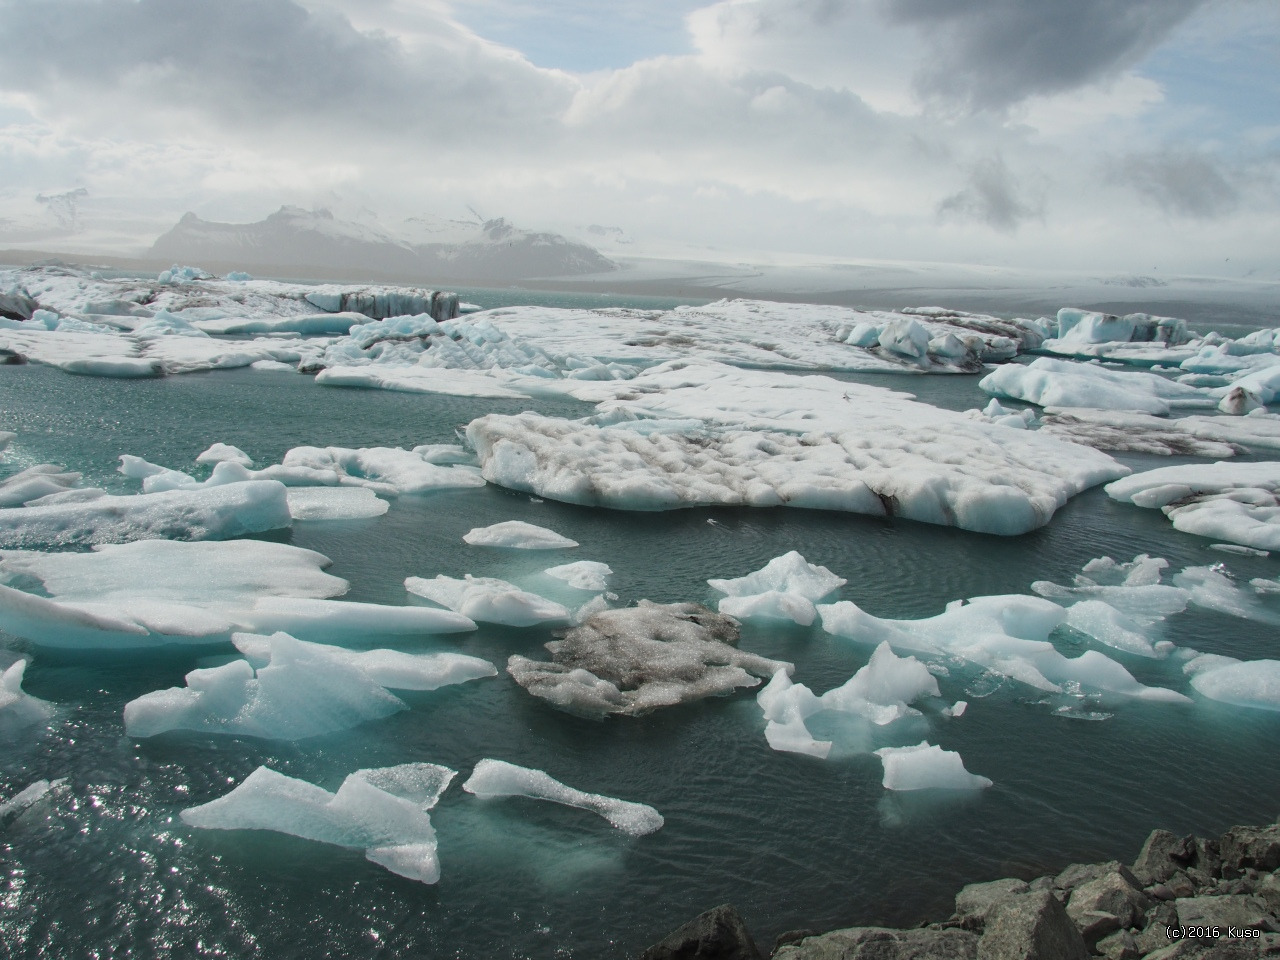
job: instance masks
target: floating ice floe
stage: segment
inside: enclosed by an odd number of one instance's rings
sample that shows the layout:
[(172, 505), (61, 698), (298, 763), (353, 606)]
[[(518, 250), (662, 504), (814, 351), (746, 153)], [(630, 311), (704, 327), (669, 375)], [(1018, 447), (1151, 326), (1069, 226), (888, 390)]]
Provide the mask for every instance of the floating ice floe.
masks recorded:
[(936, 679), (923, 663), (912, 657), (898, 658), (887, 643), (882, 643), (873, 653), (869, 661), (844, 684), (816, 697), (806, 685), (793, 683), (785, 670), (778, 671), (756, 697), (767, 722), (765, 734), (767, 742), (774, 750), (802, 753), (826, 759), (832, 747), (832, 742), (814, 740), (805, 721), (815, 714), (826, 711), (853, 715), (878, 726), (884, 726), (906, 716), (919, 713), (907, 705), (923, 697), (940, 695)]
[(1026, 365), (1004, 364), (979, 381), (979, 387), (990, 395), (1024, 401), (1044, 407), (1080, 407), (1143, 412), (1166, 417), (1175, 408), (1212, 408), (1218, 401), (1201, 390), (1151, 373), (1110, 370), (1094, 364), (1073, 362), (1047, 357), (1040, 357)]
[(545, 645), (553, 660), (543, 663), (516, 654), (508, 660), (508, 673), (530, 693), (567, 712), (598, 718), (614, 713), (633, 715), (710, 696), (729, 694), (737, 688), (755, 686), (781, 669), (790, 672), (791, 665), (735, 649), (739, 634), (737, 621), (694, 603), (659, 604), (641, 600), (638, 607), (594, 613), (560, 639)]
[(186, 686), (152, 692), (128, 702), (123, 710), (126, 733), (134, 737), (149, 737), (176, 730), (294, 740), (345, 730), (405, 710), (407, 705), (387, 689), (428, 690), (496, 675), (496, 669), (487, 661), (456, 653), (409, 654), (390, 650), (352, 651), (298, 640), (281, 632), (268, 637), (238, 634), (232, 638), (241, 652), (266, 665), (255, 669), (248, 660), (237, 660), (215, 667), (195, 670), (186, 675)]
[(287, 500), (290, 513), (294, 521), (366, 519), (384, 515), (389, 510), (389, 503), (377, 496), (373, 489), (362, 487), (341, 487), (335, 488), (313, 487), (295, 487), (287, 490)]
[(195, 322), (195, 327), (206, 334), (227, 335), (241, 335), (259, 333), (275, 333), (288, 332), (308, 335), (347, 334), (353, 326), (369, 323), (369, 317), (362, 313), (348, 312), (317, 313), (289, 316), (252, 317), (224, 317)]
[(67, 782), (67, 778), (58, 778), (53, 780), (42, 779), (35, 781), (8, 799), (0, 802), (0, 825), (5, 824), (48, 795), (59, 792)]
[(506, 521), (481, 528), (474, 528), (464, 535), (463, 540), (470, 545), (534, 550), (576, 548), (578, 543), (547, 528), (521, 521)]
[(1270, 710), (1280, 710), (1280, 660), (1269, 659), (1250, 661), (1242, 661), (1229, 657), (1213, 655), (1203, 655), (1192, 659), (1184, 665), (1184, 672), (1191, 676), (1191, 686), (1200, 694), (1210, 699), (1238, 706)]
[(50, 495), (59, 494), (73, 488), (80, 482), (82, 475), (52, 464), (41, 464), (24, 469), (0, 482), (0, 508), (16, 507)]
[(0, 733), (8, 733), (18, 728), (45, 721), (53, 714), (53, 706), (48, 702), (31, 696), (23, 691), (21, 686), (28, 660), (18, 660), (0, 673)]
[(1143, 507), (1161, 509), (1177, 529), (1183, 532), (1269, 551), (1280, 549), (1280, 462), (1266, 461), (1250, 463), (1219, 463), (1165, 467), (1136, 474), (1109, 484), (1105, 489), (1113, 499)]
[(633, 836), (643, 836), (659, 830), (665, 822), (662, 816), (654, 807), (602, 795), (588, 793), (569, 787), (540, 770), (532, 769), (493, 759), (483, 759), (476, 764), (472, 774), (462, 786), (464, 790), (482, 799), (517, 796), (545, 800), (594, 812), (608, 821), (613, 827)]
[(244, 451), (235, 446), (220, 442), (216, 442), (196, 457), (196, 463), (206, 463), (235, 462), (247, 468), (253, 466), (253, 461)]
[(475, 629), (473, 621), (449, 611), (328, 600), (348, 590), (347, 581), (322, 572), (330, 561), (321, 554), (286, 545), (250, 540), (191, 543), (163, 540), (148, 540), (100, 547), (89, 553), (6, 552), (0, 560), (0, 574), (10, 582), (23, 577), (39, 580), (48, 598), (0, 585), (0, 629), (40, 644), (53, 647), (124, 649), (171, 644), (227, 642), (234, 631), (269, 633), (282, 630), (304, 640), (349, 642), (373, 635), (415, 635)]
[(795, 550), (769, 561), (762, 569), (737, 579), (709, 579), (709, 586), (727, 595), (718, 604), (719, 612), (738, 618), (787, 619), (804, 626), (811, 625), (817, 614), (812, 601), (821, 599), (847, 582), (824, 567), (809, 563)]
[(984, 789), (992, 785), (990, 778), (970, 773), (965, 767), (961, 755), (923, 741), (915, 746), (882, 748), (875, 751), (884, 764), (883, 787), (893, 791), (908, 791), (928, 789), (969, 790)]
[(892, 620), (873, 617), (848, 600), (817, 607), (826, 632), (872, 644), (889, 643), (894, 649), (956, 657), (1043, 691), (1061, 693), (1066, 685), (1153, 701), (1184, 702), (1188, 699), (1177, 691), (1141, 684), (1120, 663), (1093, 649), (1071, 659), (1060, 653), (1048, 639), (1053, 630), (1067, 620), (1067, 611), (1059, 605), (1037, 597), (1013, 595), (981, 597), (950, 603), (942, 614), (919, 620)]
[(532, 593), (523, 590), (508, 582), (494, 578), (474, 577), (468, 574), (461, 580), (441, 575), (431, 579), (409, 577), (403, 583), (409, 592), (432, 601), (457, 612), (477, 622), (487, 622), (519, 627), (547, 623), (568, 623), (570, 613), (564, 606)]
[(584, 560), (552, 567), (542, 571), (547, 575), (564, 582), (574, 589), (592, 591), (602, 591), (608, 588), (608, 578), (614, 573), (607, 563)]
[(415, 763), (391, 767), (359, 770), (348, 776), (335, 794), (307, 782), (286, 776), (266, 767), (259, 767), (229, 794), (205, 804), (183, 810), (180, 818), (189, 825), (201, 829), (267, 830), (363, 851), (367, 859), (398, 875), (426, 883), (436, 883), (440, 876), (436, 835), (428, 814), (457, 772), (435, 764)]
[(0, 548), (63, 546), (111, 543), (157, 538), (192, 540), (225, 539), (290, 526), (291, 520), (284, 485), (273, 481), (254, 481), (197, 489), (182, 489), (134, 495), (103, 495), (84, 501), (47, 503), (0, 510)]
[(637, 376), (616, 399), (601, 403), (595, 422), (565, 420), (527, 413), (516, 416), (489, 415), (473, 421), (466, 431), (487, 479), (502, 486), (568, 502), (637, 510), (713, 505), (790, 506), (895, 516), (992, 533), (1016, 535), (1044, 524), (1067, 499), (1089, 486), (1126, 473), (1127, 469), (1100, 452), (1029, 431), (1011, 431), (917, 402), (907, 395), (818, 376), (794, 377), (702, 364), (668, 364)]

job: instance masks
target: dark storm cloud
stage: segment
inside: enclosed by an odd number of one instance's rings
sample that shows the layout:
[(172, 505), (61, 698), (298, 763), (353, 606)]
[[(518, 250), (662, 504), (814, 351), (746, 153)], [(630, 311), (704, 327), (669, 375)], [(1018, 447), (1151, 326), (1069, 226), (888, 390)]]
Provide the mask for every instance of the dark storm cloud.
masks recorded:
[(1239, 206), (1240, 197), (1238, 189), (1212, 159), (1202, 154), (1182, 151), (1166, 151), (1158, 153), (1132, 154), (1117, 160), (1110, 170), (1115, 179), (1133, 188), (1146, 199), (1155, 203), (1167, 213), (1200, 219), (1212, 219), (1231, 213)]
[(482, 128), (489, 121), (537, 121), (561, 110), (572, 92), (515, 57), (495, 55), (442, 19), (439, 41), (412, 53), (388, 35), (358, 31), (339, 15), (312, 12), (289, 0), (78, 0), (0, 1), (0, 35), (8, 37), (2, 83), (74, 112), (77, 97), (116, 91), (145, 103), (168, 105), (240, 124), (265, 125), (317, 122), (344, 126), (338, 136), (371, 138), (371, 148), (390, 125), (416, 129), (442, 120), (469, 121)]
[(1197, 8), (1214, 0), (880, 0), (890, 20), (920, 27), (934, 47), (930, 64), (917, 75), (920, 89), (926, 96), (978, 109), (1001, 109), (1032, 95), (1060, 93), (1113, 75), (1137, 62)]
[(965, 188), (940, 202), (937, 213), (940, 219), (978, 222), (1002, 232), (1014, 232), (1024, 221), (1043, 217), (1043, 203), (1028, 201), (1022, 194), (1018, 183), (1000, 157), (993, 157), (977, 163), (970, 172), (969, 183)]

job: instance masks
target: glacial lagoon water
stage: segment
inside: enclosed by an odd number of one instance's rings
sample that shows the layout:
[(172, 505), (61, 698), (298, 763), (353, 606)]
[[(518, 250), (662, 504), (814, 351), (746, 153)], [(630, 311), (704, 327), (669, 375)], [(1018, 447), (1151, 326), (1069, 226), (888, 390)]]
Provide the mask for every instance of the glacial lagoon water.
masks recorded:
[[(230, 652), (219, 648), (108, 656), (50, 652), (0, 635), (0, 664), (30, 654), (24, 690), (58, 705), (49, 727), (0, 742), (0, 798), (39, 778), (68, 778), (68, 789), (0, 829), (0, 955), (20, 957), (292, 957), (625, 958), (696, 913), (726, 900), (738, 906), (763, 946), (782, 930), (883, 922), (902, 925), (946, 915), (961, 884), (1010, 875), (1038, 875), (1074, 861), (1133, 857), (1151, 827), (1204, 834), (1276, 817), (1280, 800), (1280, 714), (1202, 700), (1180, 706), (1116, 699), (1082, 701), (1067, 716), (1035, 691), (954, 663), (940, 680), (942, 700), (868, 738), (863, 730), (813, 727), (838, 742), (829, 761), (770, 751), (752, 692), (604, 723), (577, 719), (528, 696), (505, 675), (434, 692), (403, 694), (412, 709), (342, 734), (289, 743), (177, 733), (139, 741), (124, 735), (122, 705)], [(1167, 557), (1171, 570), (1223, 561), (1235, 576), (1276, 578), (1276, 560), (1213, 552), (1205, 540), (1176, 533), (1159, 513), (1116, 503), (1096, 488), (1072, 500), (1045, 529), (1008, 539), (909, 522), (800, 510), (697, 509), (658, 514), (605, 511), (560, 504), (490, 487), (395, 499), (384, 518), (302, 524), (265, 538), (321, 551), (352, 587), (347, 599), (408, 604), (405, 576), (495, 576), (549, 593), (544, 567), (579, 559), (606, 560), (619, 601), (715, 601), (706, 578), (740, 576), (791, 549), (849, 579), (838, 595), (881, 617), (928, 617), (958, 598), (1029, 591), (1034, 579), (1067, 583), (1091, 557)], [(243, 370), (135, 381), (75, 377), (32, 364), (0, 373), (0, 428), (20, 433), (0, 470), (53, 461), (86, 473), (86, 482), (133, 489), (114, 469), (122, 452), (185, 470), (212, 441), (235, 443), (264, 465), (298, 444), (365, 446), (453, 442), (456, 428), (484, 413), (533, 409), (564, 417), (589, 412), (574, 401), (492, 400), (321, 388), (308, 377)], [(433, 813), (443, 876), (435, 887), (401, 879), (350, 851), (270, 833), (194, 831), (178, 819), (179, 810), (223, 795), (260, 764), (333, 790), (351, 770), (426, 760), (467, 773), (484, 756), (538, 768), (575, 787), (654, 805), (667, 819), (658, 833), (631, 839), (589, 813), (521, 798), (480, 802), (453, 786)], [(797, 664), (796, 678), (819, 692), (843, 682), (868, 659), (872, 649), (813, 628), (755, 623), (744, 627), (743, 648)], [(868, 749), (926, 740), (962, 754), (967, 768), (995, 781), (979, 793), (891, 794), (881, 787), (881, 765)], [(1177, 644), (1252, 659), (1277, 656), (1276, 626), (1193, 609), (1167, 620), (1162, 637)], [(481, 626), (477, 632), (415, 641), (406, 650), (458, 650), (503, 665), (511, 653), (538, 654), (552, 631)], [(467, 547), (460, 538), (468, 529), (512, 518), (547, 526), (580, 542), (576, 550), (536, 553)], [(985, 403), (973, 377), (864, 377), (961, 410)], [(1191, 692), (1176, 660), (1149, 661), (1102, 648), (1145, 682)], [(1054, 638), (1067, 654), (1092, 645), (1069, 631)], [(961, 698), (972, 704), (962, 718), (944, 718), (938, 708)], [(1170, 463), (1167, 458), (1119, 456), (1140, 468)]]

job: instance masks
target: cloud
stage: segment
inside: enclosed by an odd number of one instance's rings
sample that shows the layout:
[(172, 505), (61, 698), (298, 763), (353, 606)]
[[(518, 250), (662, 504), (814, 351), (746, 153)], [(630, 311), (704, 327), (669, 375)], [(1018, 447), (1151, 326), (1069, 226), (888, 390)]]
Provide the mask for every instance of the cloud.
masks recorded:
[(1030, 96), (1060, 93), (1116, 76), (1142, 58), (1208, 0), (908, 0), (881, 0), (882, 8), (890, 21), (917, 27), (931, 43), (929, 59), (918, 75), (918, 87), (926, 97), (978, 109), (1003, 109)]
[(1008, 169), (1002, 158), (996, 156), (979, 161), (971, 167), (967, 186), (960, 191), (947, 197), (940, 202), (937, 209), (939, 219), (979, 222), (1001, 232), (1013, 232), (1026, 220), (1044, 217), (1043, 199), (1036, 202), (1025, 199), (1016, 179)]
[(1173, 150), (1130, 154), (1111, 164), (1111, 174), (1116, 180), (1129, 186), (1169, 214), (1199, 219), (1215, 219), (1234, 212), (1239, 207), (1240, 193), (1232, 180), (1211, 157), (1197, 152)]

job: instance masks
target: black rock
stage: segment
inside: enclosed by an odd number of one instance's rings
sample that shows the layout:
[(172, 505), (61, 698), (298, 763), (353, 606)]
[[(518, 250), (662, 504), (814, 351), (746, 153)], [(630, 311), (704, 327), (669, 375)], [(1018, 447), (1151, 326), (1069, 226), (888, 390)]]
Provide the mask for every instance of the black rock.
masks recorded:
[(763, 960), (738, 911), (731, 905), (725, 904), (707, 911), (682, 926), (643, 952), (638, 960)]

